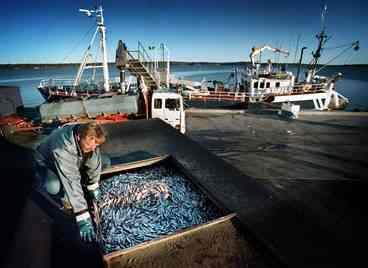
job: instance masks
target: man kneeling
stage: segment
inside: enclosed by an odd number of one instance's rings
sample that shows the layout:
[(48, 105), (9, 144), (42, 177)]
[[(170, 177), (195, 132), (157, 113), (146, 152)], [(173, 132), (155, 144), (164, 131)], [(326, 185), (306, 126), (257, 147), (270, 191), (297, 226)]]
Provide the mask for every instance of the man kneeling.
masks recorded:
[[(74, 212), (82, 240), (86, 242), (91, 242), (95, 240), (95, 234), (86, 199), (84, 195), (84, 188), (86, 189), (87, 197), (93, 202), (98, 200), (100, 194), (99, 187), (100, 174), (102, 167), (101, 154), (98, 146), (105, 142), (106, 136), (101, 126), (94, 122), (90, 123), (77, 125), (69, 125), (56, 130), (52, 133), (38, 146), (36, 154), (37, 171), (37, 175), (39, 179), (39, 186), (54, 198), (61, 200), (64, 205), (69, 203)], [(106, 165), (110, 164), (107, 158)]]

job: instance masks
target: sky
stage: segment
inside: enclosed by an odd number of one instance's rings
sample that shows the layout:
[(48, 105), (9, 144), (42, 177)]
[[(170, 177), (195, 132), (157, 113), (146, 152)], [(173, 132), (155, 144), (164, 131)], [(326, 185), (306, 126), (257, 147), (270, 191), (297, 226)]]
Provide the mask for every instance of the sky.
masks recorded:
[(269, 52), (262, 53), (262, 59), (283, 62), (295, 62), (299, 57), (300, 48), (306, 46), (303, 63), (309, 62), (312, 51), (316, 50), (317, 42), (315, 36), (321, 29), (321, 13), (323, 6), (327, 3), (327, 13), (325, 22), (327, 34), (331, 37), (327, 43), (321, 62), (327, 62), (343, 50), (326, 48), (349, 44), (356, 40), (360, 40), (360, 50), (355, 52), (351, 50), (330, 64), (368, 64), (368, 1), (358, 0), (342, 1), (310, 0), (306, 1), (284, 0), (275, 1), (255, 0), (251, 1), (243, 0), (154, 0), (110, 0), (106, 1), (96, 0), (58, 0), (54, 1), (38, 0), (2, 0), (0, 8), (1, 12), (0, 20), (2, 27), (0, 38), (0, 64), (33, 63), (58, 63), (79, 62), (87, 46), (95, 28), (95, 19), (84, 15), (77, 10), (81, 8), (90, 9), (97, 5), (103, 4), (105, 18), (108, 60), (114, 61), (116, 48), (119, 38), (125, 42), (129, 50), (136, 50), (139, 40), (145, 46), (159, 46), (162, 42), (169, 48), (171, 60), (180, 61), (234, 62), (239, 61), (249, 61), (249, 53), (253, 46), (259, 47), (265, 45), (290, 51), (289, 58)]

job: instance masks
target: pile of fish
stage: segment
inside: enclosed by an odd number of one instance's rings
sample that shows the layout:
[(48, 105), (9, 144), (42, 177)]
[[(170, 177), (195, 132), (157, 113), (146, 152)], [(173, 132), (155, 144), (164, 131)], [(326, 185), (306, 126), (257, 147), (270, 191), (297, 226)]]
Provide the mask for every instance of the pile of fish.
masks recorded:
[(116, 175), (103, 181), (100, 187), (102, 193), (101, 198), (98, 203), (99, 209), (97, 228), (97, 234), (100, 245), (106, 254), (117, 250), (131, 247), (146, 241), (151, 240), (160, 236), (174, 233), (178, 230), (207, 222), (221, 216), (220, 211), (211, 202), (208, 198), (186, 179), (184, 175), (167, 166), (162, 165), (155, 167), (145, 168), (138, 171)]

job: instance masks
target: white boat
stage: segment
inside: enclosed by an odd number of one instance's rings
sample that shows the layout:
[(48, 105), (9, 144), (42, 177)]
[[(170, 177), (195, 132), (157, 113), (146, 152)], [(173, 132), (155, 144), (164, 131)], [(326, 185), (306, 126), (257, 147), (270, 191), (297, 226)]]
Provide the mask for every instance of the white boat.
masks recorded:
[[(299, 63), (298, 72), (296, 76), (292, 73), (285, 70), (274, 70), (271, 61), (268, 61), (267, 66), (262, 68), (260, 63), (255, 62), (256, 56), (260, 55), (265, 49), (273, 51), (275, 53), (282, 53), (288, 56), (289, 52), (266, 45), (257, 48), (253, 47), (250, 56), (251, 62), (251, 66), (245, 69), (242, 73), (238, 90), (243, 91), (249, 98), (249, 103), (255, 103), (262, 102), (283, 104), (287, 102), (300, 104), (304, 107), (313, 108), (317, 110), (339, 109), (343, 109), (347, 106), (349, 102), (348, 98), (336, 91), (335, 84), (338, 79), (343, 75), (339, 73), (331, 77), (318, 76), (318, 74), (326, 65), (320, 66), (319, 61), (323, 49), (328, 39), (325, 31), (324, 20), (326, 10), (326, 6), (322, 13), (322, 31), (316, 36), (318, 40), (318, 46), (308, 67), (307, 75), (304, 81), (298, 82), (299, 71), (300, 69), (304, 47), (302, 49)], [(357, 50), (359, 49), (359, 40), (345, 46), (344, 53), (350, 48)]]
[[(349, 104), (349, 99), (336, 91), (335, 85), (337, 80), (343, 75), (340, 73), (330, 77), (325, 77), (317, 74), (327, 65), (320, 66), (319, 61), (323, 48), (328, 39), (324, 24), (325, 8), (322, 13), (322, 31), (316, 36), (318, 40), (318, 46), (308, 67), (308, 74), (304, 81), (298, 82), (299, 72), (301, 65), (304, 47), (302, 47), (297, 76), (285, 69), (274, 68), (270, 60), (265, 64), (261, 64), (261, 53), (265, 50), (269, 50), (275, 53), (280, 53), (288, 56), (289, 52), (284, 50), (266, 45), (258, 47), (253, 47), (250, 54), (251, 65), (243, 69), (235, 68), (230, 77), (234, 78), (234, 82), (232, 86), (222, 87), (208, 87), (206, 83), (202, 83), (201, 87), (193, 88), (189, 84), (183, 92), (187, 102), (191, 102), (203, 105), (210, 103), (214, 106), (218, 105), (228, 104), (246, 107), (250, 104), (255, 103), (273, 103), (281, 105), (283, 103), (292, 103), (300, 105), (304, 108), (313, 108), (317, 110), (339, 109), (343, 109)], [(343, 53), (347, 52), (351, 48), (355, 50), (359, 50), (359, 40), (345, 46), (338, 46), (344, 48)]]

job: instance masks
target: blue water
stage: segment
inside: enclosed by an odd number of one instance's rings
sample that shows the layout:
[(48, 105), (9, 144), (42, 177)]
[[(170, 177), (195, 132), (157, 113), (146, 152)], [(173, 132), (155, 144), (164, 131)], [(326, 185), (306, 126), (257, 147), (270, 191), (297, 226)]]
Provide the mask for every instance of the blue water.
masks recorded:
[[(52, 78), (60, 78), (73, 79), (77, 71), (78, 66), (69, 66), (49, 67), (41, 66), (38, 68), (16, 68), (0, 69), (0, 85), (11, 85), (18, 86), (20, 89), (24, 105), (28, 107), (41, 104), (44, 100), (37, 90), (40, 80)], [(360, 65), (356, 66), (330, 66), (321, 71), (320, 75), (331, 75), (339, 72), (343, 73), (343, 78), (337, 82), (336, 87), (338, 92), (349, 98), (350, 104), (347, 110), (352, 110), (356, 109), (368, 111), (368, 65)], [(172, 64), (171, 71), (176, 77), (200, 82), (204, 79), (209, 80), (217, 80), (226, 81), (232, 71), (234, 66), (230, 64), (225, 65), (215, 64)], [(110, 67), (110, 77), (118, 77), (117, 69), (112, 65)], [(296, 67), (292, 65), (286, 68), (296, 74)], [(305, 70), (301, 70), (301, 78)]]

